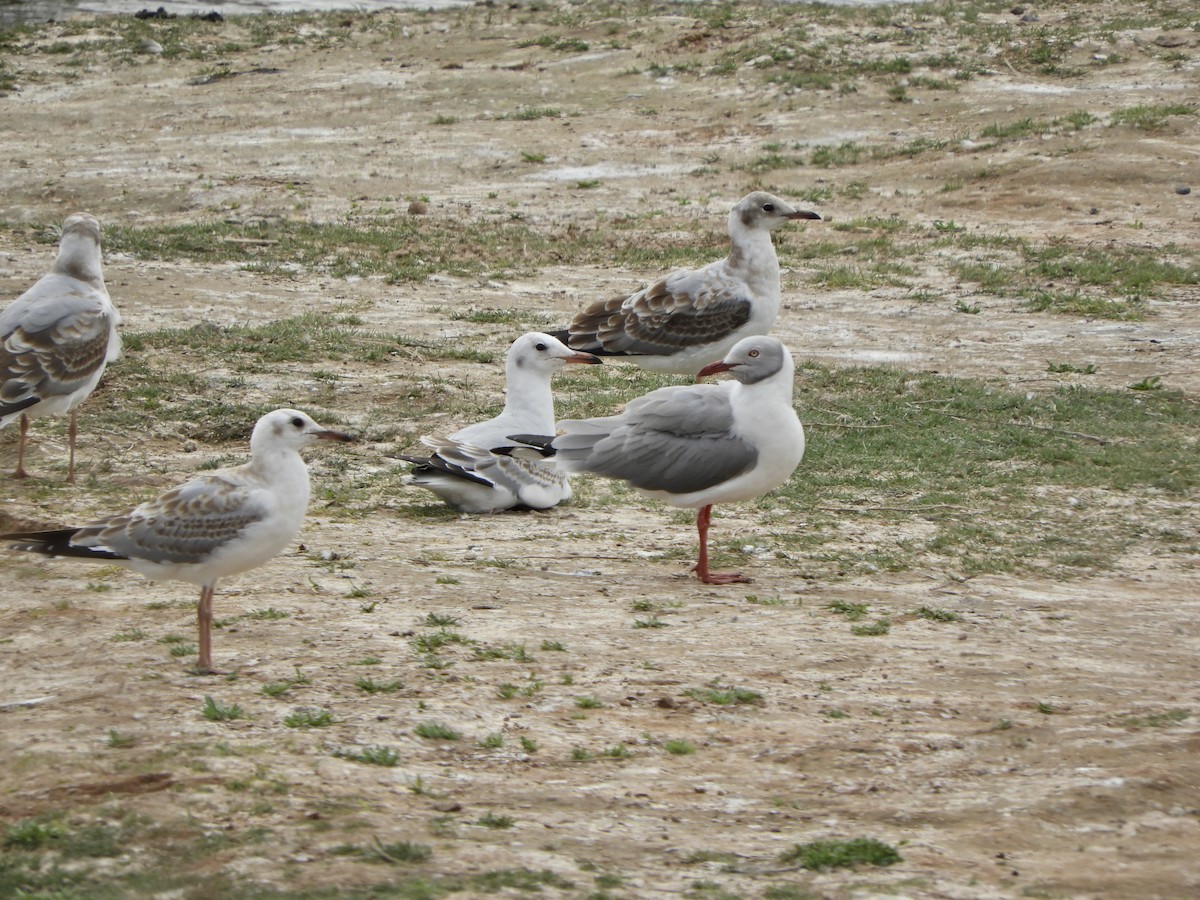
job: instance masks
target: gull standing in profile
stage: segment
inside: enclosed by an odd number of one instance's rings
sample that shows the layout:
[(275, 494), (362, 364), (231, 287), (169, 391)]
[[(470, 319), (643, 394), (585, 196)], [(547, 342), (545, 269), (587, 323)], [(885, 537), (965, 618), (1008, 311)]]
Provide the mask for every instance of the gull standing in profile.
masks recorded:
[(78, 406), (94, 391), (108, 363), (119, 357), (120, 339), (116, 329), (121, 319), (106, 290), (101, 266), (100, 225), (91, 214), (78, 213), (68, 217), (62, 226), (60, 248), (50, 271), (0, 314), (0, 429), (19, 416), (20, 430), (15, 478), (27, 478), (23, 459), (30, 417), (69, 413), (69, 482), (75, 481), (75, 453)]
[(575, 351), (548, 334), (531, 332), (515, 340), (506, 354), (506, 397), (503, 411), (495, 418), (468, 426), (446, 437), (421, 437), (422, 444), (434, 451), (430, 457), (402, 456), (404, 460), (417, 464), (404, 482), (430, 490), (459, 511), (471, 513), (489, 513), (520, 507), (544, 510), (572, 497), (568, 475), (553, 462), (493, 454), (491, 448), (512, 444), (507, 435), (518, 433), (545, 434), (554, 430), (554, 405), (550, 379), (566, 363), (598, 364), (601, 360), (592, 354)]
[(198, 606), (199, 652), (197, 672), (216, 675), (211, 658), (212, 600), (217, 579), (259, 567), (281, 552), (297, 535), (305, 514), (310, 491), (308, 470), (298, 451), (315, 440), (351, 441), (350, 435), (322, 428), (306, 414), (292, 409), (278, 409), (259, 418), (250, 438), (251, 461), (242, 465), (205, 474), (122, 513), (99, 519), (81, 527), (0, 535), (0, 539), (12, 541), (9, 548), (56, 557), (73, 557), (121, 564), (149, 578), (185, 581), (202, 587)]
[(786, 222), (805, 219), (820, 220), (818, 213), (799, 210), (772, 194), (756, 191), (742, 198), (730, 211), (727, 223), (731, 246), (728, 256), (697, 269), (680, 269), (629, 296), (593, 302), (578, 312), (565, 330), (554, 334), (575, 349), (636, 363), (644, 369), (695, 376), (703, 366), (722, 358), (743, 337), (768, 334), (778, 315), (781, 302), (780, 267), (770, 232)]
[[(713, 573), (708, 568), (707, 538), (713, 504), (755, 499), (786, 482), (801, 461), (805, 447), (804, 431), (792, 405), (794, 364), (789, 350), (774, 337), (758, 336), (741, 339), (722, 360), (701, 368), (698, 377), (729, 371), (734, 381), (660, 388), (628, 403), (622, 413), (609, 417), (560, 421), (558, 437), (515, 434), (512, 440), (539, 448), (569, 472), (585, 472), (625, 481), (644, 494), (677, 507), (698, 509), (699, 555), (694, 570), (704, 584), (725, 584), (751, 581), (740, 573)], [(511, 447), (509, 453), (523, 453), (521, 447)]]

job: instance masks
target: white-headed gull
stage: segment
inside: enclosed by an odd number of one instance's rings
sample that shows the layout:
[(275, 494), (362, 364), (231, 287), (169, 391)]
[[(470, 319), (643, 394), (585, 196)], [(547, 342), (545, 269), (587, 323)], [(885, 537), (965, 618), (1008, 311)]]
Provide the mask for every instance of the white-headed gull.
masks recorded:
[(749, 581), (739, 573), (713, 573), (708, 570), (707, 536), (713, 504), (757, 498), (786, 482), (802, 459), (805, 446), (804, 430), (792, 406), (794, 364), (788, 349), (774, 337), (756, 336), (740, 340), (722, 360), (701, 368), (699, 377), (729, 371), (735, 381), (660, 388), (628, 403), (622, 413), (610, 417), (560, 421), (558, 437), (538, 439), (530, 435), (513, 435), (514, 440), (540, 447), (569, 472), (586, 472), (626, 481), (641, 492), (677, 507), (698, 509), (699, 556), (694, 570), (703, 583), (722, 584)]
[(298, 450), (316, 439), (350, 441), (351, 436), (323, 428), (301, 411), (278, 408), (259, 419), (250, 438), (251, 460), (246, 464), (205, 474), (122, 513), (99, 519), (81, 527), (0, 535), (0, 539), (11, 540), (10, 549), (29, 551), (53, 557), (74, 557), (121, 564), (151, 579), (178, 580), (202, 586), (198, 607), (199, 653), (197, 672), (212, 673), (211, 632), (213, 591), (217, 579), (259, 567), (281, 552), (295, 538), (304, 518), (309, 496), (308, 470)]
[(552, 375), (568, 363), (596, 364), (601, 361), (592, 354), (575, 351), (548, 334), (531, 332), (515, 340), (506, 354), (506, 397), (503, 411), (495, 418), (463, 428), (446, 437), (422, 437), (420, 442), (435, 452), (429, 457), (401, 456), (404, 460), (418, 464), (404, 482), (430, 490), (461, 512), (490, 513), (517, 507), (547, 509), (571, 497), (569, 478), (555, 463), (493, 454), (492, 447), (511, 444), (508, 435), (518, 432), (544, 434), (554, 430), (554, 407), (551, 386)]
[(695, 376), (702, 367), (723, 357), (738, 340), (748, 336), (768, 333), (778, 316), (781, 301), (779, 264), (770, 231), (786, 222), (799, 219), (821, 220), (817, 213), (797, 209), (774, 195), (756, 190), (741, 199), (729, 212), (728, 225), (731, 247), (728, 256), (698, 269), (680, 269), (627, 297), (592, 302), (577, 313), (565, 331), (554, 333), (573, 348), (633, 362), (645, 369)]
[(100, 225), (93, 216), (79, 212), (67, 218), (62, 227), (59, 251), (49, 273), (41, 278), (0, 315), (0, 429), (18, 416), (21, 422), (15, 478), (25, 478), (24, 452), (30, 417), (69, 413), (69, 482), (75, 481), (76, 407), (92, 393), (103, 374), (106, 364), (119, 357), (120, 339), (116, 329), (121, 320), (106, 291), (101, 264)]

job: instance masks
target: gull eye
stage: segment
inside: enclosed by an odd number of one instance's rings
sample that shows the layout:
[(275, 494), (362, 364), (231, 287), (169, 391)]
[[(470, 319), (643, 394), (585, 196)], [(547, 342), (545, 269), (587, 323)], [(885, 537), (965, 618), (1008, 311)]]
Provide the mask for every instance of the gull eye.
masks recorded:
[(748, 351), (748, 356), (751, 358), (756, 358), (760, 355), (760, 351), (756, 349)]
[(775, 212), (776, 208), (774, 204), (770, 203), (765, 203), (762, 208), (765, 212), (770, 213)]
[(303, 429), (305, 422), (299, 417), (293, 417), (291, 421), (292, 426), (298, 429)]
[(543, 342), (538, 342), (535, 346), (536, 351), (544, 351), (547, 349), (547, 345)]

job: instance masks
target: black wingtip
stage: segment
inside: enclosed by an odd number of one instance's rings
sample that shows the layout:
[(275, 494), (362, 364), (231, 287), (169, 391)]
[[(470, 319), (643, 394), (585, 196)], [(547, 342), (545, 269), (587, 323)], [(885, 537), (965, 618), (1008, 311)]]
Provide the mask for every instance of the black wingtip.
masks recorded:
[(515, 446), (491, 447), (491, 453), (513, 457), (532, 457), (534, 453), (543, 458), (548, 458), (555, 455), (556, 451), (552, 444), (554, 436), (527, 434), (506, 435), (508, 440), (515, 441)]
[(68, 528), (37, 532), (17, 532), (0, 535), (0, 541), (8, 541), (8, 549), (24, 552), (32, 552), (51, 557), (65, 557), (100, 560), (123, 560), (129, 558), (103, 548), (75, 546), (71, 542), (80, 529), (74, 528)]

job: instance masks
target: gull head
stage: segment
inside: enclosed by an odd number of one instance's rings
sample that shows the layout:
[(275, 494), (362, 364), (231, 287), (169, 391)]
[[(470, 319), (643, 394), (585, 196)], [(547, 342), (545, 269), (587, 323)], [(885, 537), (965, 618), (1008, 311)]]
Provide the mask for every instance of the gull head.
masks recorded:
[(355, 439), (345, 433), (324, 428), (303, 412), (293, 409), (284, 408), (274, 410), (261, 417), (255, 425), (250, 442), (252, 455), (258, 450), (299, 449), (317, 440), (327, 440), (347, 442)]
[(820, 220), (818, 213), (805, 210), (799, 210), (780, 198), (767, 192), (755, 191), (742, 198), (731, 210), (731, 226), (735, 220), (746, 229), (760, 229), (771, 230), (787, 221), (799, 219)]
[(790, 353), (778, 339), (768, 336), (751, 336), (743, 339), (733, 346), (723, 360), (709, 364), (701, 369), (697, 377), (729, 372), (735, 379), (744, 384), (753, 384), (769, 378), (783, 370), (788, 370), (788, 384), (793, 366)]
[(523, 370), (551, 374), (567, 363), (598, 364), (602, 361), (596, 355), (572, 349), (556, 338), (544, 333), (532, 332), (524, 335), (514, 341), (506, 356), (506, 367), (512, 370)]
[(56, 273), (69, 276), (90, 283), (95, 287), (102, 287), (103, 280), (102, 276), (100, 244), (101, 229), (98, 220), (88, 213), (75, 213), (66, 219), (61, 229), (59, 249), (53, 268)]

